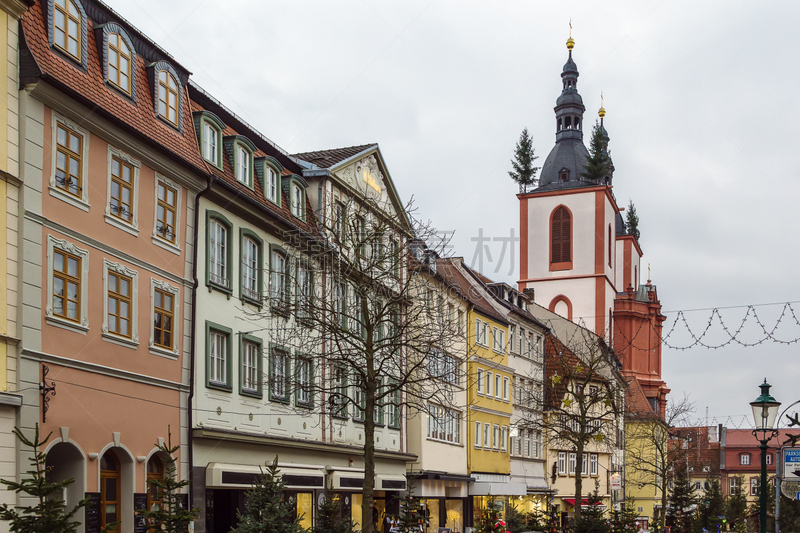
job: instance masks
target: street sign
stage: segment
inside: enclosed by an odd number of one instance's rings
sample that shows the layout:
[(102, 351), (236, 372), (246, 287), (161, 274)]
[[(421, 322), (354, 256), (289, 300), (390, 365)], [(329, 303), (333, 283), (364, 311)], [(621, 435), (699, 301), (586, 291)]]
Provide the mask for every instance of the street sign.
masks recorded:
[(783, 478), (786, 480), (800, 480), (800, 448), (783, 448)]
[(793, 499), (800, 499), (797, 494), (800, 494), (800, 481), (789, 481), (783, 480), (780, 485), (781, 485), (781, 493), (788, 498)]

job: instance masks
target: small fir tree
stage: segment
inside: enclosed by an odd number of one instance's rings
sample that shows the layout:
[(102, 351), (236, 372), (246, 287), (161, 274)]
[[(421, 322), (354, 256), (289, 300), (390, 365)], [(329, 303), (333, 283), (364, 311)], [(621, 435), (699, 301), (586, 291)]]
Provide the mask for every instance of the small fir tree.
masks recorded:
[[(605, 517), (601, 499), (598, 493), (598, 487), (595, 490), (587, 495), (586, 500), (588, 505), (586, 509), (583, 509), (579, 516), (576, 520), (574, 529), (575, 533), (609, 533), (610, 529), (609, 524)], [(582, 504), (576, 501), (577, 506)]]
[(399, 513), (394, 519), (396, 531), (399, 533), (418, 533), (425, 530), (429, 524), (429, 520), (423, 508), (419, 499), (411, 495), (410, 487), (401, 499)]
[(692, 486), (689, 481), (687, 473), (684, 468), (676, 468), (673, 485), (669, 493), (666, 520), (668, 526), (670, 526), (673, 533), (691, 533), (693, 529), (694, 515), (692, 510), (696, 500)]
[(244, 512), (238, 511), (238, 524), (230, 533), (306, 533), (300, 524), (301, 517), (295, 517), (295, 502), (294, 498), (284, 499), (283, 493), (284, 483), (279, 474), (277, 454), (272, 464), (266, 464), (266, 471), (262, 471), (262, 475), (258, 476), (255, 485), (246, 493), (245, 508)]
[(535, 150), (532, 143), (532, 138), (529, 136), (527, 128), (524, 128), (516, 145), (514, 157), (511, 161), (513, 170), (509, 171), (509, 175), (519, 186), (520, 193), (526, 193), (529, 187), (535, 187), (538, 181), (536, 176), (541, 167), (533, 167), (534, 161), (539, 158), (534, 154)]
[[(767, 512), (767, 523), (766, 527), (767, 531), (775, 531), (774, 527), (775, 519), (774, 515), (775, 505), (775, 493), (774, 476), (768, 479), (766, 508)], [(758, 497), (754, 503), (750, 506), (750, 514), (753, 519), (755, 530), (760, 531), (760, 486), (759, 488)]]
[(726, 508), (727, 525), (731, 530), (738, 531), (740, 526), (746, 528), (747, 504), (746, 496), (744, 493), (744, 475), (736, 476), (738, 483), (732, 487), (727, 499)]
[(629, 200), (629, 204), (626, 211), (626, 233), (633, 236), (638, 242), (640, 235), (638, 227), (639, 223), (639, 218), (632, 200)]
[(15, 533), (71, 533), (76, 531), (81, 522), (74, 520), (76, 513), (88, 504), (88, 499), (81, 500), (70, 510), (66, 509), (62, 496), (64, 489), (75, 481), (71, 478), (56, 482), (47, 481), (47, 454), (38, 450), (47, 443), (52, 433), (40, 440), (38, 423), (36, 424), (33, 439), (28, 439), (18, 428), (14, 428), (13, 432), (22, 444), (32, 450), (30, 461), (32, 467), (19, 482), (0, 479), (1, 483), (17, 494), (21, 493), (36, 500), (36, 505), (12, 506), (3, 503), (0, 507), (0, 520), (9, 522), (9, 530)]
[(609, 523), (610, 533), (637, 533), (638, 529), (637, 521), (638, 515), (634, 501), (629, 499), (622, 503), (619, 511), (612, 511)]
[(159, 457), (164, 461), (164, 474), (163, 479), (148, 479), (148, 488), (156, 494), (154, 499), (157, 503), (156, 509), (148, 509), (140, 513), (151, 526), (153, 531), (168, 533), (185, 533), (189, 528), (190, 523), (195, 519), (201, 509), (192, 509), (184, 508), (180, 490), (189, 485), (189, 480), (178, 480), (175, 454), (179, 451), (179, 445), (171, 445), (171, 432), (168, 428), (168, 439), (166, 444), (156, 444), (159, 451)]
[(721, 529), (725, 510), (725, 504), (721, 492), (720, 484), (718, 480), (713, 480), (707, 483), (707, 484), (698, 506), (697, 520), (695, 524), (695, 532), (704, 529), (708, 531), (716, 531)]
[(524, 531), (529, 531), (529, 518), (528, 514), (520, 512), (515, 505), (509, 504), (509, 506), (506, 515), (507, 530), (511, 533), (521, 533)]
[(612, 168), (612, 164), (608, 147), (609, 138), (605, 130), (597, 121), (593, 127), (589, 150), (589, 156), (581, 176), (585, 179), (591, 181), (599, 182), (609, 175)]
[(312, 533), (356, 533), (348, 517), (341, 516), (341, 500), (330, 490), (326, 490), (322, 501), (318, 507), (317, 512), (316, 523), (312, 530)]
[(507, 529), (506, 522), (501, 518), (499, 509), (495, 500), (491, 500), (484, 509), (481, 510), (478, 522), (474, 528), (474, 533), (506, 533)]

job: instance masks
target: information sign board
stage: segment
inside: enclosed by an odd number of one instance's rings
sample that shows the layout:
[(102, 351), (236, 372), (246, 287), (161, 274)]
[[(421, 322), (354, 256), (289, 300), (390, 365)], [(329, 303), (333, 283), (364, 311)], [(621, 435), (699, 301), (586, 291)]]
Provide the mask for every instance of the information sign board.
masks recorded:
[(800, 448), (783, 448), (783, 478), (786, 480), (800, 480)]

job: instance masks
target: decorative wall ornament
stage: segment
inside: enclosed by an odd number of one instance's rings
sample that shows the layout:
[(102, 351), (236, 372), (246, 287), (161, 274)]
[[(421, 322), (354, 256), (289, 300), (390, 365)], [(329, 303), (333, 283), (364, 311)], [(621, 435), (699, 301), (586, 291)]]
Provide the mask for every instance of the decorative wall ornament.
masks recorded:
[(50, 398), (56, 396), (56, 385), (54, 381), (49, 384), (47, 382), (47, 376), (49, 372), (49, 367), (42, 363), (42, 380), (39, 385), (40, 393), (42, 397), (42, 423), (46, 423), (46, 415), (49, 408), (49, 404)]

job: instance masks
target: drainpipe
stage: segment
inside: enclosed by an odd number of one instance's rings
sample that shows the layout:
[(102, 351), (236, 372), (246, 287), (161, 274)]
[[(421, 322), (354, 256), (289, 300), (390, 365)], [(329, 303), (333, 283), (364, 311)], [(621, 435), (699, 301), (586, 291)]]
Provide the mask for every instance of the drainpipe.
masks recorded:
[(194, 225), (192, 278), (193, 282), (191, 301), (192, 309), (190, 323), (191, 332), (190, 349), (190, 364), (189, 387), (187, 414), (188, 438), (189, 486), (189, 508), (192, 509), (194, 483), (193, 466), (193, 438), (192, 434), (193, 416), (194, 377), (196, 354), (196, 334), (195, 330), (197, 291), (199, 286), (198, 275), (198, 246), (199, 224), (199, 207), (201, 197), (210, 192), (213, 178), (208, 174), (206, 188), (196, 195), (194, 207)]

